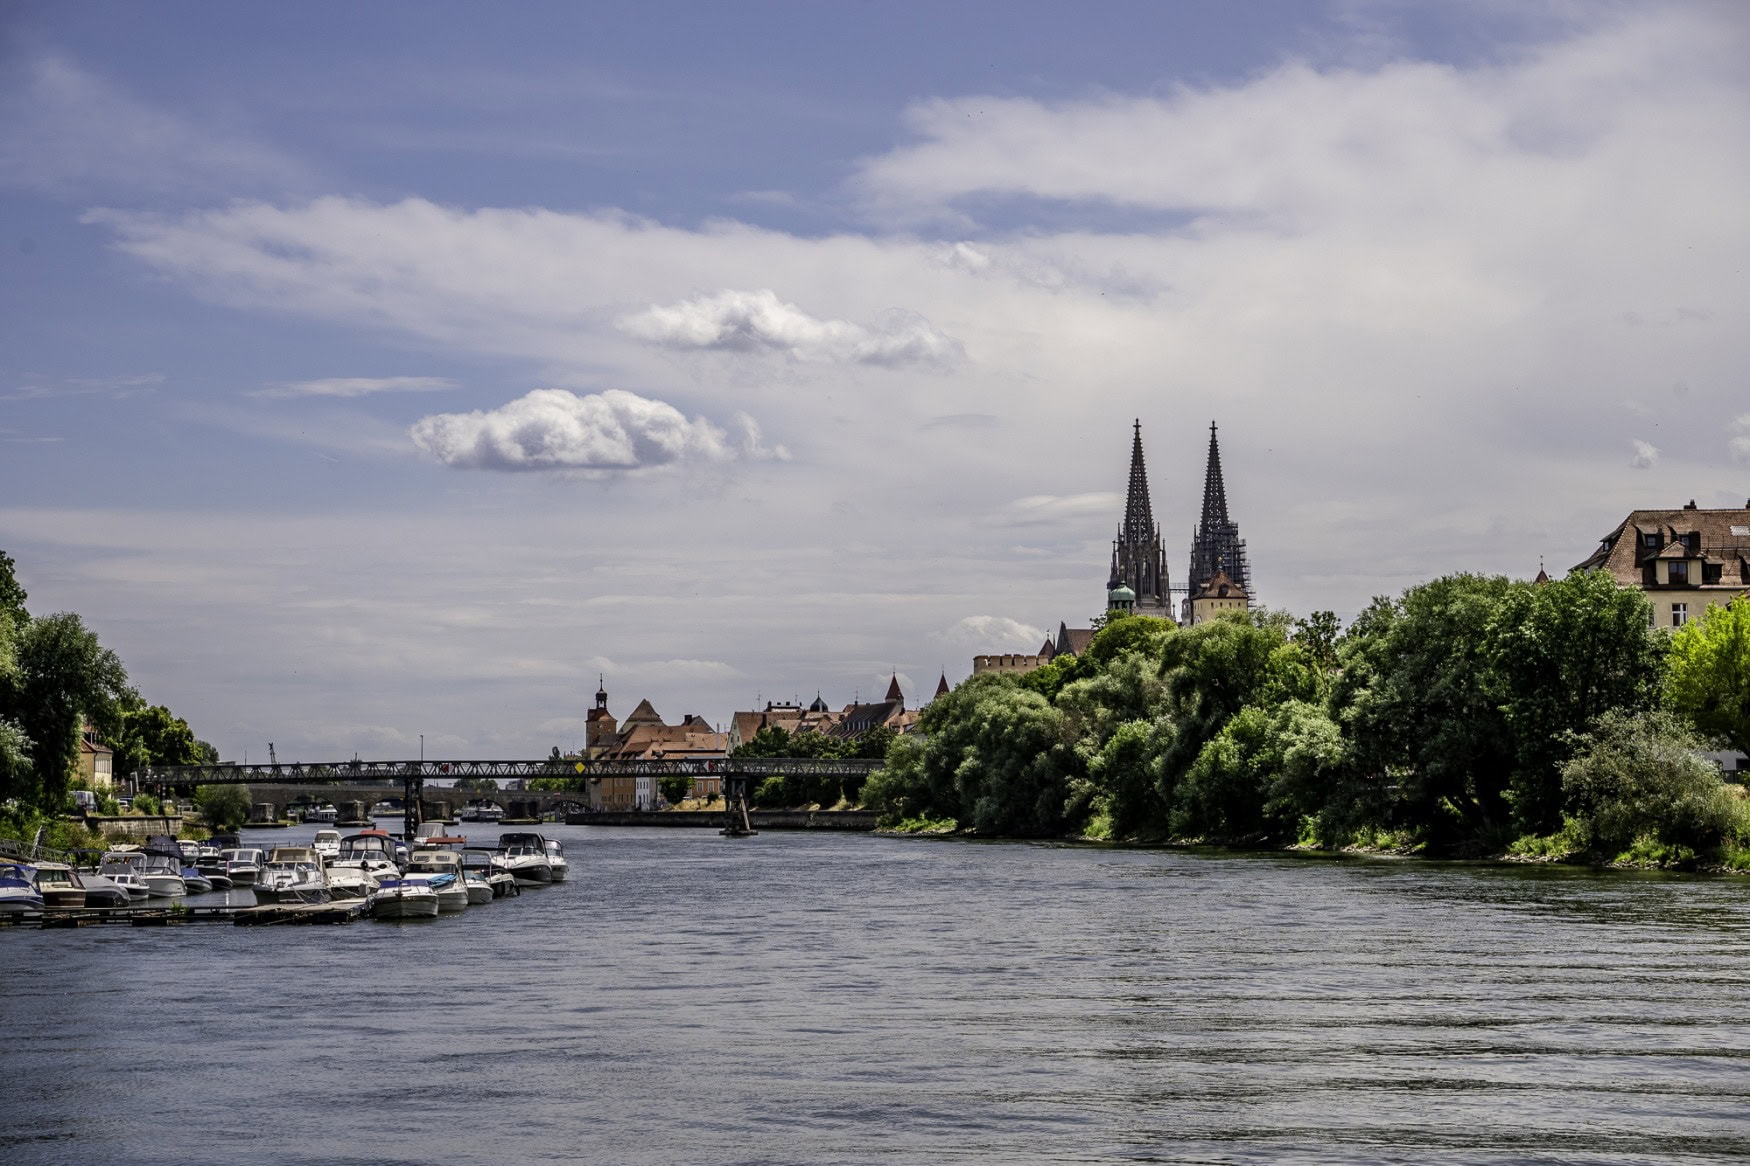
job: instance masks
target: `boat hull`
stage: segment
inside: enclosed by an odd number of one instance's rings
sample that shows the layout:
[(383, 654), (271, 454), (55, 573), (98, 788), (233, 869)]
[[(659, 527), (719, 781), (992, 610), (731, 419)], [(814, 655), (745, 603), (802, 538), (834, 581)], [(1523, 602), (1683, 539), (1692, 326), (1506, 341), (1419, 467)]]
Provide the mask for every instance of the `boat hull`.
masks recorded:
[(179, 876), (146, 874), (142, 877), (146, 887), (147, 894), (151, 897), (162, 897), (166, 898), (181, 897), (188, 893), (187, 883)]
[(439, 903), (436, 894), (415, 895), (378, 892), (369, 899), (372, 918), (386, 919), (435, 918), (439, 912)]
[(64, 887), (42, 891), (42, 899), (45, 907), (53, 909), (77, 909), (87, 907), (88, 893), (83, 887)]
[(253, 888), (256, 901), (261, 904), (324, 904), (332, 901), (333, 896), (327, 887), (304, 884), (284, 887), (272, 887), (259, 884)]

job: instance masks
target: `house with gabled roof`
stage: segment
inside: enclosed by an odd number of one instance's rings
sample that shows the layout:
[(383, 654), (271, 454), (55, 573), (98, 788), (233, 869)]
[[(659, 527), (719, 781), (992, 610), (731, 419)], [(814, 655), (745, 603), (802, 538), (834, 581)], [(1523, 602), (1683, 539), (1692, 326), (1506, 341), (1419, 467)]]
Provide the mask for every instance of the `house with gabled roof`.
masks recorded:
[(1744, 509), (1699, 509), (1694, 501), (1674, 510), (1635, 510), (1600, 541), (1599, 547), (1574, 569), (1607, 571), (1621, 587), (1643, 590), (1651, 602), (1653, 626), (1676, 628), (1698, 617), (1707, 606), (1726, 604), (1738, 596), (1750, 595), (1750, 501)]

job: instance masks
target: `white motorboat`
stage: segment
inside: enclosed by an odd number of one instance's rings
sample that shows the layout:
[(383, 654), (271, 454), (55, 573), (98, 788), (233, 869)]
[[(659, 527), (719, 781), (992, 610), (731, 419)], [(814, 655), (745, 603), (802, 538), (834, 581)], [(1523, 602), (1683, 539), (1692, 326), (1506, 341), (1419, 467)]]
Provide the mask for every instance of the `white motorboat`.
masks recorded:
[(312, 848), (325, 860), (332, 860), (339, 856), (341, 840), (340, 830), (333, 828), (320, 828), (315, 833), (312, 843)]
[(459, 819), (464, 822), (484, 822), (495, 823), (504, 818), (505, 810), (490, 799), (469, 802), (459, 815)]
[(303, 819), (308, 822), (333, 823), (338, 819), (338, 809), (330, 803), (322, 802), (304, 812)]
[(102, 856), (98, 873), (123, 891), (132, 902), (144, 899), (151, 893), (137, 866), (138, 851), (110, 851)]
[(338, 878), (347, 878), (346, 872), (353, 871), (373, 882), (386, 878), (397, 877), (400, 873), (400, 866), (395, 860), (394, 842), (384, 831), (372, 829), (347, 836), (340, 841), (338, 855), (328, 866), (331, 883)]
[(463, 853), (463, 868), (471, 875), (478, 875), (491, 889), (494, 898), (501, 898), (520, 894), (521, 888), (502, 863), (502, 857), (495, 852), (476, 850)]
[(546, 839), (544, 845), (552, 875), (552, 882), (565, 881), (568, 875), (568, 862), (564, 856), (561, 844), (557, 839)]
[(459, 854), (450, 850), (423, 849), (415, 851), (411, 857), (407, 873), (409, 877), (423, 877), (437, 894), (440, 911), (453, 912), (464, 910), (471, 902), (467, 885), (463, 877), (463, 868)]
[(41, 911), (45, 906), (44, 898), (36, 884), (36, 869), (28, 864), (8, 861), (0, 863), (0, 914), (22, 914)]
[(467, 892), (469, 905), (481, 905), (491, 902), (496, 896), (494, 887), (486, 873), (477, 869), (463, 869), (463, 880)]
[(201, 876), (208, 880), (212, 889), (226, 891), (231, 890), (234, 884), (219, 847), (204, 844), (199, 847), (194, 865)]
[(234, 887), (243, 888), (252, 887), (259, 875), (261, 867), (266, 858), (265, 851), (253, 848), (237, 848), (220, 851), (226, 869), (226, 873)]
[(87, 891), (77, 871), (72, 867), (64, 863), (39, 861), (36, 865), (36, 885), (45, 907), (58, 909), (81, 908), (87, 906)]
[(322, 866), (314, 850), (309, 847), (277, 847), (272, 850), (254, 885), (255, 896), (259, 903), (327, 903), (333, 899)]
[(357, 866), (348, 864), (333, 864), (324, 873), (333, 901), (366, 899), (377, 887), (377, 881)]
[(439, 910), (438, 893), (422, 878), (392, 877), (380, 880), (376, 891), (372, 893), (367, 901), (373, 917), (379, 919), (435, 918)]
[(147, 890), (148, 896), (156, 898), (172, 898), (185, 896), (188, 892), (187, 885), (175, 860), (166, 855), (136, 852), (137, 856), (131, 862)]
[(539, 833), (518, 832), (500, 834), (499, 845), (505, 868), (521, 885), (542, 885), (553, 882), (553, 872), (546, 850), (546, 841)]

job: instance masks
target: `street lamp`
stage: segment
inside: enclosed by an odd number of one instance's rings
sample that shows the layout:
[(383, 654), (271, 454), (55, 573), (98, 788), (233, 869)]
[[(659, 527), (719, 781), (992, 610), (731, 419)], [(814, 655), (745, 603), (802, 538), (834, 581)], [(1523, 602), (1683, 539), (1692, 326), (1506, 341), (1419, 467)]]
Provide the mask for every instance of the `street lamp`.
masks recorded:
[(424, 758), (424, 736), (422, 732), (419, 736), (420, 738), (420, 760), (423, 765)]

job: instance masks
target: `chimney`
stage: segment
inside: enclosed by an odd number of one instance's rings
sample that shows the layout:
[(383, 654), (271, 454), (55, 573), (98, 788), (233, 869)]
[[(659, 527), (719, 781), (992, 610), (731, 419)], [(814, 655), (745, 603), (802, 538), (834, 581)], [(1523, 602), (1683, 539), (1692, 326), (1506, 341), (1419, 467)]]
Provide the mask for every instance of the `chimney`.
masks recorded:
[(1695, 510), (1698, 508), (1695, 500), (1691, 499), (1683, 508), (1685, 510)]

